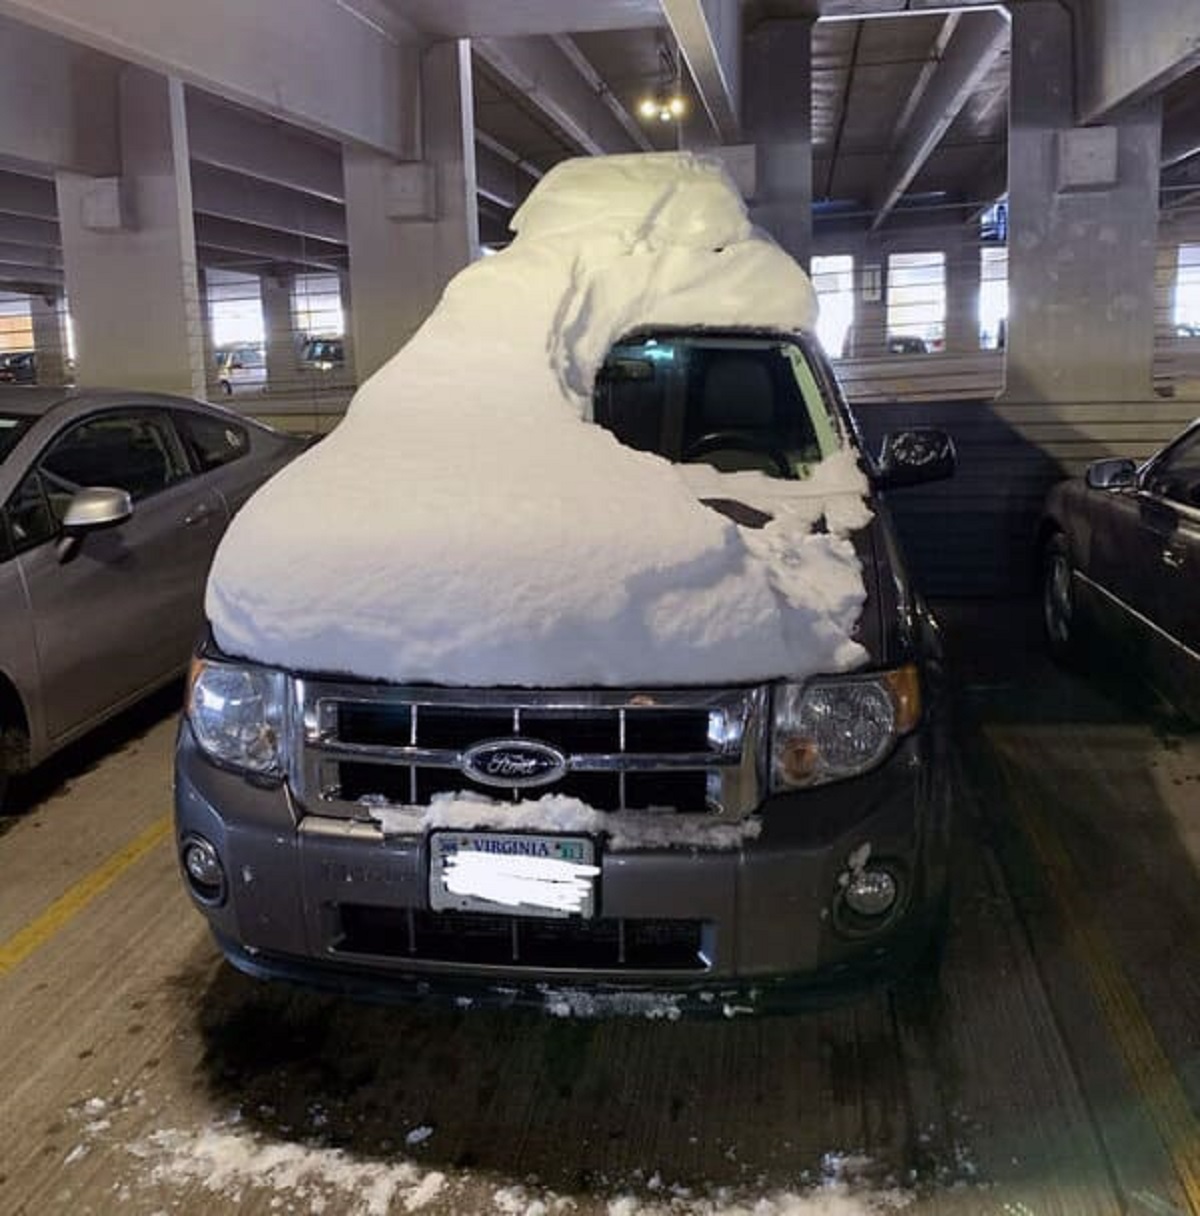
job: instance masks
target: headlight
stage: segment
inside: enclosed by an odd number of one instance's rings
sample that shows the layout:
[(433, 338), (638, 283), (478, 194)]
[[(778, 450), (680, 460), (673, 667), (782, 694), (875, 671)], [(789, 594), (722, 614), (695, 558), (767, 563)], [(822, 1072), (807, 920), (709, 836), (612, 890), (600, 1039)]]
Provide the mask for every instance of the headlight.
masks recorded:
[(884, 760), (898, 738), (915, 728), (920, 716), (920, 681), (915, 665), (895, 670), (840, 678), (815, 679), (803, 684), (786, 684), (775, 691), (772, 756), (772, 786), (778, 790), (804, 788), (863, 773)]
[(198, 744), (205, 753), (218, 763), (257, 774), (277, 775), (283, 772), (287, 678), (284, 673), (261, 667), (197, 658), (193, 662), (190, 674), (186, 712)]

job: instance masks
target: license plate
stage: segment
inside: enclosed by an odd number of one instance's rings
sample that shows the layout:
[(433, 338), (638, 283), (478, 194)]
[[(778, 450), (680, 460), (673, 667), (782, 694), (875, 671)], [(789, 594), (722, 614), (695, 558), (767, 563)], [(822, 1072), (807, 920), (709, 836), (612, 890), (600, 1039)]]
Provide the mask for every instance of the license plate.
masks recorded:
[(430, 835), (429, 903), (433, 911), (451, 910), (535, 917), (594, 916), (597, 873), (594, 842), (588, 837), (512, 833), (440, 831)]

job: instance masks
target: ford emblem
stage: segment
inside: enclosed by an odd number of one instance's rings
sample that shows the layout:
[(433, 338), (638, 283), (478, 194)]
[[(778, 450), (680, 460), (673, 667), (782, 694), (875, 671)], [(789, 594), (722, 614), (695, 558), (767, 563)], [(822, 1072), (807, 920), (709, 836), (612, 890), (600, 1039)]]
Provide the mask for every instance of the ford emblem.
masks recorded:
[(471, 779), (484, 785), (509, 788), (528, 788), (548, 785), (560, 779), (567, 770), (566, 756), (551, 746), (527, 739), (508, 739), (481, 742), (466, 750), (462, 757), (462, 770)]

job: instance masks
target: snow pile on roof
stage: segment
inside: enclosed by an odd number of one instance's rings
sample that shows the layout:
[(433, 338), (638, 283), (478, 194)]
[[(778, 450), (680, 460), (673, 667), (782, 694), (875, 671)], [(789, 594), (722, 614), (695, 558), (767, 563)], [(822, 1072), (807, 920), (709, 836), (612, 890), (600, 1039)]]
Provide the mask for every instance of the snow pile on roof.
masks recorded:
[[(801, 268), (749, 224), (742, 201), (718, 165), (684, 153), (569, 161), (550, 172), (513, 220), (518, 237), (507, 251), (472, 265), (452, 281), (436, 311), (406, 346), (360, 389), (342, 426), (263, 489), (236, 517), (217, 553), (206, 604), (217, 643), (225, 652), (291, 668), (402, 681), (484, 686), (631, 685), (721, 683), (844, 669), (863, 661), (863, 650), (851, 637), (866, 593), (847, 531), (864, 522), (865, 479), (848, 456), (828, 458), (814, 479), (787, 486), (788, 509), (756, 536), (699, 503), (695, 471), (628, 448), (588, 420), (594, 373), (617, 337), (645, 323), (811, 329), (816, 299)], [(810, 531), (823, 516), (828, 533)]]

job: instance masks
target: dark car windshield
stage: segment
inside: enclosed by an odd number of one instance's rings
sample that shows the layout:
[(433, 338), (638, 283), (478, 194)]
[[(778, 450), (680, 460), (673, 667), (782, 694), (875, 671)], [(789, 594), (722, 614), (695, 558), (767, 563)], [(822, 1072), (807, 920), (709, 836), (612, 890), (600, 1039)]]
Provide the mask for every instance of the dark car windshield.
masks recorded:
[(805, 476), (811, 466), (842, 446), (840, 427), (830, 408), (807, 354), (798, 342), (772, 338), (664, 333), (637, 336), (613, 347), (597, 378), (594, 399), (594, 419), (630, 447), (658, 453), (674, 461), (704, 460), (725, 472), (754, 468), (778, 476)]
[(20, 437), (31, 424), (32, 419), (24, 416), (0, 414), (0, 462), (5, 459)]

